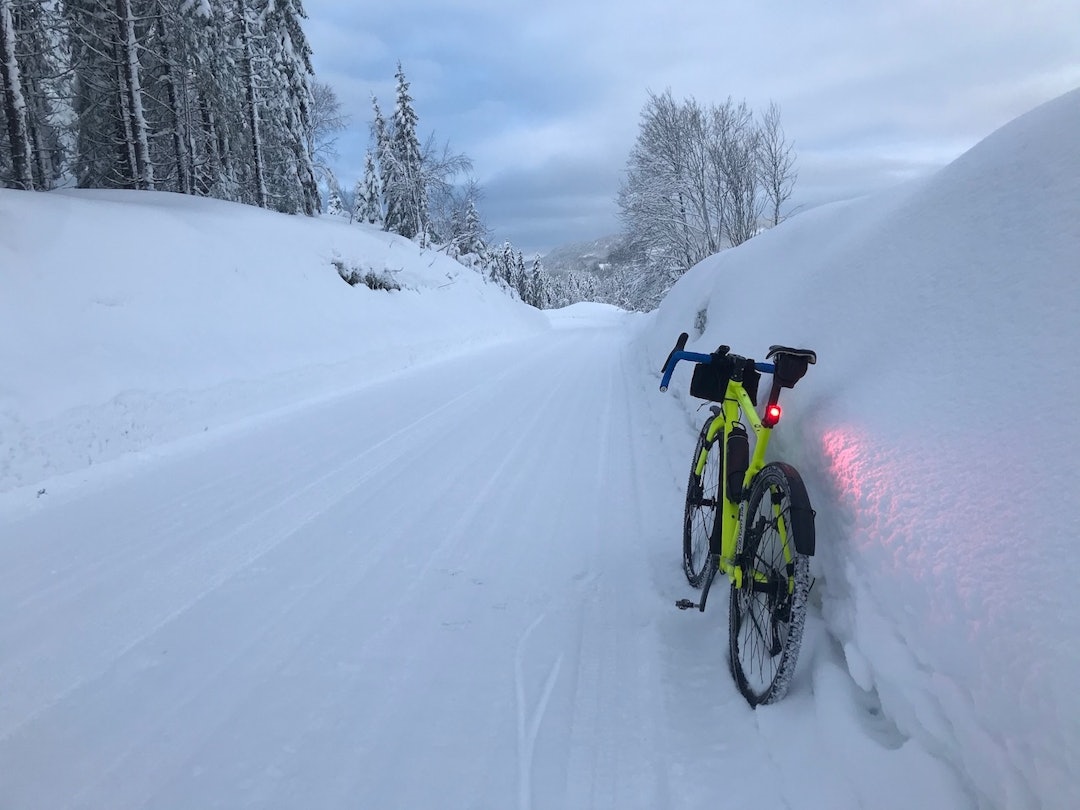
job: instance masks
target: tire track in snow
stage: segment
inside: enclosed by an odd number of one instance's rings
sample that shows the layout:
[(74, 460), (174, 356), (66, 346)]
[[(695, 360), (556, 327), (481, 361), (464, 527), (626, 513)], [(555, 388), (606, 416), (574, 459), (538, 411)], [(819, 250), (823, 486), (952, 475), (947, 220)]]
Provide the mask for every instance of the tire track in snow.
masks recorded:
[(517, 703), (518, 753), (518, 810), (532, 810), (532, 769), (535, 746), (551, 695), (560, 672), (564, 655), (558, 655), (547, 675), (539, 698), (530, 718), (527, 707), (523, 661), (529, 638), (538, 625), (544, 620), (547, 614), (541, 613), (528, 627), (519, 641), (515, 659), (515, 691)]
[[(140, 584), (112, 595), (120, 604), (112, 615), (102, 616), (96, 607), (98, 622), (109, 628), (107, 648), (97, 648), (75, 658), (80, 674), (54, 690), (34, 707), (19, 714), (12, 705), (11, 689), (0, 704), (0, 742), (5, 741), (33, 719), (87, 684), (103, 676), (115, 662), (242, 571), (252, 565), (336, 503), (348, 497), (393, 464), (416, 453), (424, 441), (420, 427), (469, 398), (479, 398), (513, 370), (509, 369), (468, 386), (464, 391), (390, 433), (358, 453), (346, 453), (336, 465), (297, 486), (297, 476), (291, 475), (275, 489), (288, 493), (210, 540), (196, 543), (180, 560), (155, 575), (160, 566), (148, 566), (151, 576), (129, 577)], [(0, 665), (0, 682), (11, 684), (13, 668), (25, 669), (33, 660), (33, 653), (27, 654), (27, 641), (8, 637), (4, 646), (21, 649), (23, 654)], [(345, 471), (354, 467), (362, 467), (384, 447), (394, 448), (393, 454), (369, 467), (345, 488), (331, 485), (338, 480), (350, 480)], [(174, 606), (165, 613), (149, 620), (141, 605), (160, 601), (167, 595)], [(140, 626), (118, 645), (114, 640), (118, 630), (133, 625)], [(170, 493), (169, 503), (178, 504), (184, 500)], [(43, 684), (33, 683), (32, 688), (39, 692)], [(310, 470), (320, 469), (319, 464), (311, 464)]]
[[(398, 606), (376, 630), (351, 644), (350, 653), (360, 659), (371, 650), (377, 650), (391, 638), (413, 636), (403, 625), (417, 614), (404, 606), (414, 604), (438, 558), (445, 555), (467, 536), (465, 529), (494, 490), (507, 468), (514, 463), (521, 445), (531, 434), (533, 425), (544, 415), (550, 402), (559, 396), (565, 384), (544, 390), (530, 421), (507, 424), (509, 431), (489, 434), (486, 444), (478, 447), (480, 457), (486, 457), (487, 446), (501, 447), (500, 464), (487, 472), (487, 480), (473, 498), (469, 508), (460, 513), (438, 543), (428, 551), (424, 562), (418, 570), (410, 573), (404, 586), (394, 588), (390, 597)], [(323, 612), (324, 619), (330, 617), (344, 605), (362, 603), (363, 590), (361, 586), (369, 577), (355, 581), (349, 590)], [(459, 421), (455, 415), (446, 418), (447, 429), (435, 431), (437, 440), (428, 452), (438, 456), (438, 442), (445, 441), (448, 447), (454, 447), (455, 439), (450, 425)], [(424, 649), (417, 645), (406, 647), (407, 658), (399, 662), (399, 669), (405, 672), (426, 668), (414, 666)], [(368, 727), (378, 727), (395, 706), (394, 700), (382, 700), (380, 706), (380, 712), (365, 719)], [(339, 693), (320, 692), (319, 705), (331, 705), (335, 701), (349, 701), (349, 695), (343, 691)], [(305, 655), (317, 651), (307, 638), (301, 640), (290, 660), (303, 660)], [(404, 528), (399, 534), (387, 537), (378, 545), (380, 550), (392, 551), (408, 533)], [(381, 573), (372, 563), (383, 561), (384, 554), (368, 553), (357, 567)], [(411, 453), (404, 453), (398, 458), (402, 463), (398, 472), (403, 477), (409, 475), (413, 459)], [(291, 754), (283, 751), (279, 764), (272, 766), (272, 770), (284, 772)], [(438, 604), (429, 604), (425, 598), (420, 611), (427, 613), (438, 613)], [(302, 733), (291, 746), (302, 751), (306, 747)], [(261, 800), (270, 801), (275, 794), (271, 791), (263, 795)], [(380, 500), (381, 489), (371, 495), (374, 500)], [(416, 514), (415, 525), (420, 526), (422, 518)], [(235, 713), (246, 711), (244, 707), (238, 706)], [(492, 384), (498, 386), (498, 378)]]

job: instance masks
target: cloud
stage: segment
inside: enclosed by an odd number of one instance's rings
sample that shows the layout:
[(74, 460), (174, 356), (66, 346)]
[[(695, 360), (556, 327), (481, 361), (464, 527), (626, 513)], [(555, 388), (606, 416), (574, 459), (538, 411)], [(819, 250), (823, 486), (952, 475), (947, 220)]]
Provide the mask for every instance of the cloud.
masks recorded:
[(489, 223), (496, 224), (495, 241), (509, 240), (527, 255), (545, 252), (553, 247), (567, 242), (589, 240), (617, 232), (620, 228), (612, 198), (618, 183), (618, 171), (609, 166), (589, 161), (556, 160), (534, 168), (512, 168), (491, 176), (484, 185), (485, 195), (478, 208)]
[(795, 194), (807, 203), (870, 191), (942, 165), (1012, 118), (1080, 83), (1080, 18), (1073, 0), (862, 0), (824, 0), (811, 4), (751, 4), (713, 0), (629, 4), (612, 0), (454, 0), (399, 0), (393, 4), (348, 4), (332, 0), (308, 0), (308, 34), (314, 49), (317, 74), (336, 88), (353, 127), (339, 139), (343, 183), (362, 166), (373, 91), (386, 111), (392, 106), (395, 64), (400, 59), (409, 78), (423, 136), (430, 132), (473, 159), (476, 175), (488, 188), (486, 215), (498, 238), (535, 246), (603, 235), (616, 223), (615, 194), (649, 89), (716, 104), (731, 96), (760, 110), (773, 99), (781, 105), (784, 128), (799, 152), (800, 181)]

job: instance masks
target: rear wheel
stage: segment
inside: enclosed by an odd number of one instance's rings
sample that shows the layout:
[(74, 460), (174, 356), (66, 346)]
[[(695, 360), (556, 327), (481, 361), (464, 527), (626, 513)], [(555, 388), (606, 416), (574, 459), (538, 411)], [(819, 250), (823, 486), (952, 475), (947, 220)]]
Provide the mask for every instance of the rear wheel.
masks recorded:
[(743, 588), (731, 588), (729, 618), (731, 667), (740, 691), (752, 706), (774, 702), (785, 696), (796, 666), (803, 630), (810, 584), (809, 555), (813, 553), (815, 540), (813, 514), (802, 479), (794, 468), (782, 463), (772, 463), (763, 468), (752, 484), (737, 547), (736, 563), (742, 570)]
[[(696, 588), (701, 587), (705, 577), (710, 547), (710, 539), (719, 509), (719, 500), (722, 496), (719, 487), (722, 463), (722, 454), (716, 450), (719, 443), (714, 441), (711, 448), (707, 440), (707, 432), (714, 417), (710, 417), (702, 427), (692, 458), (684, 511), (683, 560), (684, 573), (690, 585)], [(702, 449), (709, 448), (705, 467), (700, 477), (695, 471)]]

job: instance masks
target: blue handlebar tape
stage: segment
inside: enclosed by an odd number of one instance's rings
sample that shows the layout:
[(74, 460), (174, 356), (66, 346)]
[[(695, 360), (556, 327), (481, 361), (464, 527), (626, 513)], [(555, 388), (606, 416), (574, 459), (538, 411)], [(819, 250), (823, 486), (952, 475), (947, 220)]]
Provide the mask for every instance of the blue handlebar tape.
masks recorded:
[[(664, 372), (660, 387), (660, 391), (666, 391), (677, 363), (682, 359), (696, 363), (707, 364), (711, 362), (712, 355), (694, 352), (679, 351), (672, 354), (670, 362)], [(770, 363), (755, 362), (755, 369), (760, 372), (771, 374), (775, 373), (775, 365)]]

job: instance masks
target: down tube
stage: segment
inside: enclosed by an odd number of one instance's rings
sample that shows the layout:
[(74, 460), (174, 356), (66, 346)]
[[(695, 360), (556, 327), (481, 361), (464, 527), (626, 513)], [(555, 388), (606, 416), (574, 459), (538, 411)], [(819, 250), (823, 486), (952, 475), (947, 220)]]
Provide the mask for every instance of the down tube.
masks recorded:
[(728, 499), (727, 486), (727, 440), (730, 433), (730, 428), (739, 418), (739, 395), (746, 396), (742, 386), (729, 382), (727, 392), (728, 396), (722, 404), (725, 424), (724, 442), (722, 446), (722, 482), (723, 496), (722, 501), (721, 568), (727, 575), (736, 577), (735, 586), (741, 587), (741, 573), (733, 564), (736, 552), (739, 515), (739, 504)]

